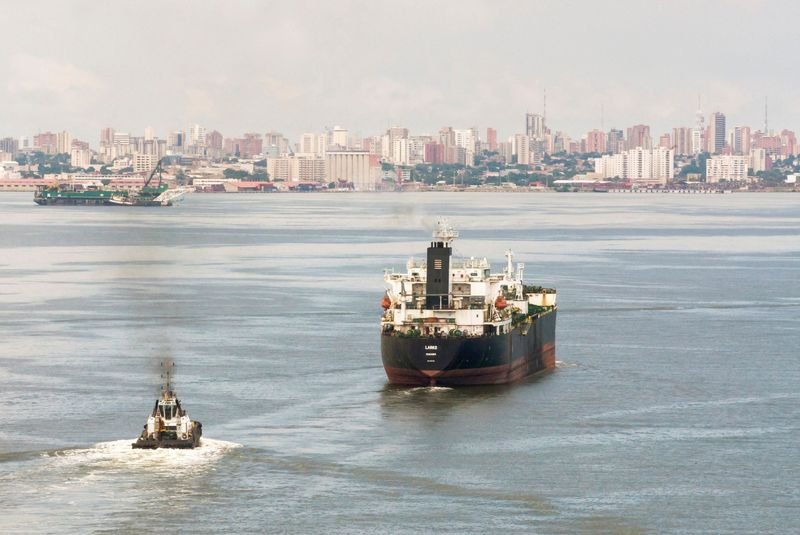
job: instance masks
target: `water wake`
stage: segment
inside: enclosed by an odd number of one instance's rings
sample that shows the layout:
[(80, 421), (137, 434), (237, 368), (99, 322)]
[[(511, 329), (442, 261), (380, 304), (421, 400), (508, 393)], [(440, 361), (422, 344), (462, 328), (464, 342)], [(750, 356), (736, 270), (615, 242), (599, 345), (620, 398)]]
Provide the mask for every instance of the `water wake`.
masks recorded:
[(434, 386), (424, 386), (422, 387), (415, 387), (402, 391), (407, 395), (413, 395), (420, 392), (429, 393), (448, 392), (454, 390), (452, 387)]
[(202, 468), (218, 460), (228, 451), (242, 446), (236, 443), (212, 439), (203, 437), (200, 442), (200, 446), (194, 449), (158, 449), (152, 450), (132, 449), (131, 445), (135, 440), (121, 440), (99, 443), (89, 448), (67, 449), (43, 454), (43, 457), (53, 460), (60, 467), (75, 465), (92, 466), (96, 468), (106, 468), (112, 471), (121, 471), (160, 470), (178, 468), (189, 470)]

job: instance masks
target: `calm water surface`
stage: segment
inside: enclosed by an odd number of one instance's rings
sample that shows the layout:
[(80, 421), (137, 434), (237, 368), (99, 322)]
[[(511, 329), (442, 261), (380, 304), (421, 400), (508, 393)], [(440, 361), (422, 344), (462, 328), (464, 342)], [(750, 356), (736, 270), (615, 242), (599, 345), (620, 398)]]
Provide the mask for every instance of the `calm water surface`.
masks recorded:
[[(438, 532), (778, 533), (800, 531), (800, 351), (800, 196), (788, 195), (443, 194), (193, 195), (171, 209), (36, 207), (28, 194), (0, 194), (0, 533), (131, 532), (165, 528), (176, 532), (397, 533)], [(461, 233), (455, 256), (487, 256), (499, 270), (508, 247), (525, 266), (526, 280), (559, 289), (558, 369), (510, 388), (390, 388), (380, 363), (378, 322), (384, 267), (402, 268), (409, 256), (423, 257), (435, 216), (448, 215)], [(158, 391), (160, 360), (176, 361), (176, 388), (191, 416), (204, 423), (203, 447), (190, 452), (130, 451)]]

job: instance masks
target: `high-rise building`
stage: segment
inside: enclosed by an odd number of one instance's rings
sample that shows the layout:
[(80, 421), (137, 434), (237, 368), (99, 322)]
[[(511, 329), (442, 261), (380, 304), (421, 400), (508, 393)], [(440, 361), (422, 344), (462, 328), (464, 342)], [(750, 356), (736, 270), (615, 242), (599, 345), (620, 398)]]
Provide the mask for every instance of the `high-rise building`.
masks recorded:
[(110, 147), (113, 143), (114, 129), (109, 127), (102, 129), (100, 135), (100, 146), (101, 150), (106, 147)]
[(467, 166), (473, 166), (476, 149), (476, 146), (478, 142), (477, 130), (473, 128), (469, 129), (453, 129), (455, 144), (455, 146), (464, 149), (463, 154), (459, 151), (456, 163), (463, 164)]
[(650, 135), (650, 126), (638, 124), (628, 128), (627, 131), (627, 146), (628, 150), (639, 148), (647, 150), (652, 149), (652, 139)]
[(658, 147), (662, 148), (671, 149), (673, 148), (672, 136), (668, 133), (665, 133), (660, 136), (659, 141)]
[(606, 146), (606, 152), (609, 152), (615, 154), (619, 153), (625, 150), (625, 145), (624, 134), (622, 130), (616, 129), (610, 129), (607, 135)]
[(185, 135), (183, 131), (178, 130), (168, 133), (167, 143), (170, 149), (176, 151), (181, 151), (181, 150), (185, 144)]
[(159, 159), (156, 154), (144, 154), (140, 153), (133, 156), (133, 167), (135, 173), (150, 173), (156, 166)]
[(69, 152), (70, 156), (70, 166), (83, 169), (90, 167), (91, 163), (91, 150), (76, 147), (72, 147)]
[(700, 129), (693, 129), (691, 134), (692, 138), (692, 154), (700, 154), (706, 150), (704, 143), (704, 130)]
[(750, 153), (751, 145), (751, 134), (750, 127), (746, 126), (735, 126), (732, 132), (732, 141), (731, 145), (733, 153), (737, 155), (747, 155)]
[(716, 112), (711, 115), (708, 128), (707, 147), (708, 152), (715, 154), (719, 154), (725, 145), (726, 141), (726, 122), (725, 115), (720, 112)]
[(542, 139), (545, 133), (544, 118), (542, 115), (531, 113), (526, 113), (526, 126), (525, 135), (532, 139)]
[(221, 133), (215, 130), (214, 130), (206, 135), (206, 143), (209, 148), (212, 149), (221, 151), (223, 147), (223, 137)]
[(790, 130), (784, 129), (781, 133), (781, 156), (786, 157), (791, 156), (797, 154), (797, 141), (796, 136), (794, 132)]
[(328, 145), (337, 147), (339, 149), (345, 149), (349, 148), (349, 134), (348, 130), (341, 127), (337, 125), (330, 132), (330, 137)]
[(514, 154), (514, 145), (513, 141), (507, 141), (498, 143), (498, 152), (501, 157), (503, 157), (504, 161), (509, 164), (512, 162)]
[(771, 160), (765, 149), (757, 148), (753, 148), (750, 153), (749, 166), (755, 174), (756, 173), (767, 170), (771, 167)]
[(58, 146), (58, 136), (51, 132), (43, 132), (45, 133), (40, 133), (33, 136), (33, 147), (46, 154), (56, 154)]
[(70, 154), (71, 150), (72, 142), (72, 136), (70, 132), (66, 131), (63, 131), (57, 134), (57, 152), (60, 154)]
[(132, 154), (131, 145), (131, 138), (128, 133), (118, 132), (114, 132), (112, 142), (112, 150), (111, 154), (113, 158), (121, 157)]
[(692, 128), (684, 127), (673, 128), (672, 141), (676, 155), (688, 155), (693, 154), (692, 136), (693, 130)]
[(492, 128), (487, 128), (486, 138), (488, 146), (488, 150), (493, 152), (497, 151), (497, 133), (496, 129)]
[(261, 154), (263, 149), (263, 139), (261, 135), (257, 133), (245, 133), (242, 138), (228, 139), (224, 140), (224, 152), (236, 155), (241, 158), (249, 159)]
[(531, 162), (531, 138), (526, 135), (517, 134), (513, 138), (513, 151), (517, 158), (517, 164), (524, 165), (529, 165)]
[(654, 182), (662, 185), (674, 179), (674, 149), (665, 147), (658, 147), (651, 150), (651, 178)]
[(188, 141), (187, 145), (191, 146), (206, 145), (206, 128), (196, 124), (189, 128)]
[[(553, 151), (555, 153), (563, 152), (570, 153), (571, 149), (571, 140), (568, 135), (561, 131), (557, 131), (554, 136)], [(607, 147), (608, 150), (608, 144)]]
[(397, 165), (409, 165), (410, 158), (408, 138), (395, 138), (390, 141), (391, 154), (389, 158), (391, 162)]
[(606, 145), (606, 133), (596, 129), (586, 133), (586, 152), (591, 153), (605, 153), (607, 148)]
[(410, 136), (407, 141), (408, 141), (409, 163), (412, 165), (421, 164), (425, 162), (425, 144), (432, 142), (432, 136)]
[(318, 155), (322, 154), (324, 152), (324, 148), (320, 146), (320, 136), (317, 134), (309, 132), (301, 134), (297, 147), (297, 151), (299, 154)]
[(427, 142), (424, 147), (424, 163), (439, 164), (444, 163), (444, 145), (440, 143), (434, 142)]
[(10, 154), (11, 158), (15, 158), (17, 154), (18, 150), (18, 142), (15, 138), (7, 137), (0, 140), (0, 152), (4, 152)]
[(444, 157), (444, 163), (455, 163), (456, 157), (454, 153), (455, 143), (455, 138), (454, 129), (448, 126), (440, 129), (439, 134), (439, 142), (443, 145)]
[(312, 154), (300, 154), (298, 155), (288, 155), (270, 158), (267, 158), (267, 170), (270, 180), (279, 181), (287, 181), (316, 182), (321, 183), (326, 181), (327, 177), (327, 166), (326, 159)]

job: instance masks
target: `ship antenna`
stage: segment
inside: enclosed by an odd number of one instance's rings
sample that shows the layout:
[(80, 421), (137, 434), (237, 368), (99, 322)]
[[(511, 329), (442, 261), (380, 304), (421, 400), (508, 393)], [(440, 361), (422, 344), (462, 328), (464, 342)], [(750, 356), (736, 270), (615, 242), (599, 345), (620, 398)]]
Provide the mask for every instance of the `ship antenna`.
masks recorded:
[(161, 361), (162, 372), (161, 377), (163, 381), (162, 386), (162, 393), (169, 393), (172, 391), (171, 382), (171, 369), (175, 367), (173, 362), (167, 362)]

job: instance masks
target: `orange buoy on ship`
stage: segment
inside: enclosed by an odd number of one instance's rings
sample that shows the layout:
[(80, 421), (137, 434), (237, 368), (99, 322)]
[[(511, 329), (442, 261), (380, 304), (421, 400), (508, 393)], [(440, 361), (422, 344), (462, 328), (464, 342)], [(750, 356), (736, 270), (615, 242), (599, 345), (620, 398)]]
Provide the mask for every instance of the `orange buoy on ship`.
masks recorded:
[(391, 306), (391, 301), (387, 294), (385, 294), (381, 302), (381, 304), (382, 308), (386, 310), (390, 308)]
[(508, 304), (503, 295), (499, 295), (496, 300), (495, 302), (495, 306), (498, 310), (502, 310), (506, 308)]

